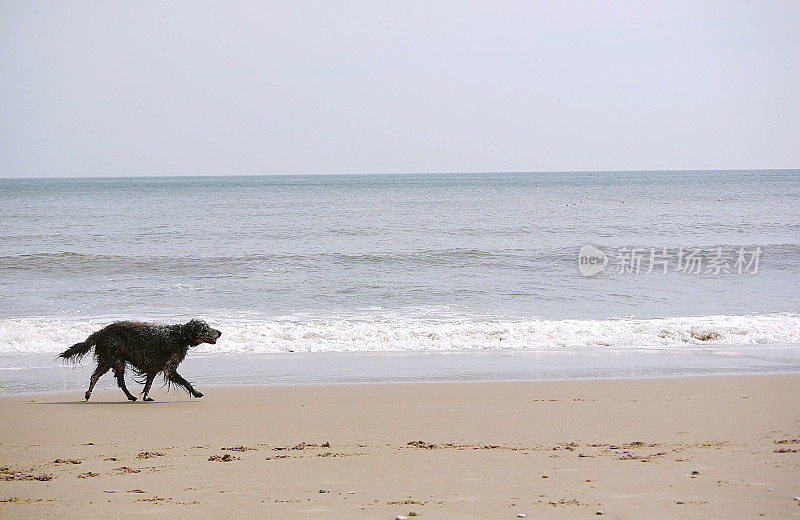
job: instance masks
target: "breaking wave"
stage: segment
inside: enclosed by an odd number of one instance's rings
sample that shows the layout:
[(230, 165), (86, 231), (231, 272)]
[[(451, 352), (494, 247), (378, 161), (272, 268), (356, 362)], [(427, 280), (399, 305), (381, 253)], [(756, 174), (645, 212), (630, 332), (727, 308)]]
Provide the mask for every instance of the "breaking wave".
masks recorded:
[[(725, 315), (644, 319), (626, 318), (600, 320), (494, 319), (469, 318), (463, 319), (383, 318), (322, 318), (230, 319), (212, 320), (213, 326), (224, 332), (217, 345), (201, 345), (192, 351), (207, 353), (254, 353), (367, 351), (380, 352), (403, 351), (524, 350), (545, 350), (578, 348), (675, 347), (698, 345), (747, 345), (789, 343), (800, 343), (800, 313), (729, 316)], [(76, 320), (36, 318), (0, 319), (0, 355), (56, 354), (111, 321), (98, 319)]]

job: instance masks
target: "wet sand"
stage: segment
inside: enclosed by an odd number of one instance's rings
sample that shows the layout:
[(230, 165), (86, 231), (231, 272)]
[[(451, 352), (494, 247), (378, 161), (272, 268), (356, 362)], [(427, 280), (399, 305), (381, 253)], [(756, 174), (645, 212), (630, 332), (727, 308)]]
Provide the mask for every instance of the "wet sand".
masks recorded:
[(156, 403), (127, 403), (119, 390), (96, 391), (89, 404), (80, 401), (83, 392), (0, 397), (0, 518), (85, 518), (130, 513), (151, 517), (240, 518), (394, 518), (399, 515), (421, 518), (573, 518), (605, 516), (611, 518), (772, 518), (800, 517), (800, 378), (800, 374), (792, 374), (583, 381), (200, 388), (207, 396), (195, 401), (184, 395), (155, 392)]

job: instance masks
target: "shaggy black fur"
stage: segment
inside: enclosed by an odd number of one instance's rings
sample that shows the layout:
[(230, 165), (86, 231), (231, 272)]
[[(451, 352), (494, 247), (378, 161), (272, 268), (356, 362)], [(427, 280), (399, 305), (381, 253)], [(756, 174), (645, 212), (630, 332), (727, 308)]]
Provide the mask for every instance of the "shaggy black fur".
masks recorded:
[(211, 328), (205, 321), (194, 319), (184, 325), (166, 325), (129, 321), (116, 322), (89, 336), (85, 341), (74, 345), (58, 356), (64, 359), (73, 359), (79, 360), (93, 348), (97, 366), (90, 379), (90, 384), (84, 399), (89, 400), (93, 389), (99, 378), (112, 368), (119, 386), (130, 401), (138, 400), (126, 388), (124, 377), (126, 363), (130, 365), (138, 376), (142, 376), (144, 385), (142, 396), (144, 401), (154, 401), (148, 395), (154, 378), (159, 372), (163, 373), (166, 383), (179, 385), (185, 388), (191, 396), (198, 398), (203, 397), (202, 393), (194, 389), (190, 383), (177, 373), (176, 368), (185, 357), (189, 348), (204, 343), (216, 343), (222, 332)]

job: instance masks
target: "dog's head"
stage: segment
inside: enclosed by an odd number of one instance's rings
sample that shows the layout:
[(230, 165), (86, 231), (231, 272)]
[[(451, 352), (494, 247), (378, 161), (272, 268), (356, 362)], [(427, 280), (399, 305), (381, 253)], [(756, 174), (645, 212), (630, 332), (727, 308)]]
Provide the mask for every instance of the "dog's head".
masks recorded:
[(191, 321), (184, 325), (184, 330), (192, 346), (196, 346), (202, 343), (207, 343), (214, 344), (221, 335), (221, 331), (211, 328), (205, 321), (198, 319), (192, 319)]

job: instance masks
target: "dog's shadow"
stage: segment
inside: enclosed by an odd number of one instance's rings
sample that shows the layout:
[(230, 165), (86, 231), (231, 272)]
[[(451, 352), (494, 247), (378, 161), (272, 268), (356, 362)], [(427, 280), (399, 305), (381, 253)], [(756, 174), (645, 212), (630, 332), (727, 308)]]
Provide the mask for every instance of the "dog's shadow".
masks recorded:
[(49, 401), (41, 402), (32, 402), (28, 404), (43, 405), (81, 405), (85, 406), (100, 405), (123, 405), (128, 406), (145, 405), (149, 406), (160, 405), (171, 405), (185, 403), (192, 403), (199, 400), (193, 400), (161, 401), (142, 402), (142, 401), (133, 402), (125, 401), (59, 401), (53, 402)]

